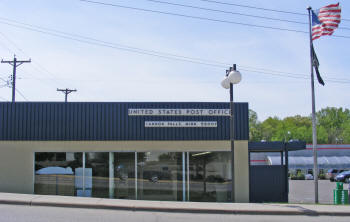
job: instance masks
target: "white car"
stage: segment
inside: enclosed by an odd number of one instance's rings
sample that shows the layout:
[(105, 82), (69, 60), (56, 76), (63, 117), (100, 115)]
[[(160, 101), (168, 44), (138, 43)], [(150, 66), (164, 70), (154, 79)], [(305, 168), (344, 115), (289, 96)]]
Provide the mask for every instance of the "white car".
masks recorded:
[(306, 174), (305, 177), (306, 180), (313, 180), (314, 178), (312, 174)]
[(63, 168), (65, 167), (47, 167), (36, 171), (36, 174), (41, 175), (72, 175), (74, 174), (71, 167)]

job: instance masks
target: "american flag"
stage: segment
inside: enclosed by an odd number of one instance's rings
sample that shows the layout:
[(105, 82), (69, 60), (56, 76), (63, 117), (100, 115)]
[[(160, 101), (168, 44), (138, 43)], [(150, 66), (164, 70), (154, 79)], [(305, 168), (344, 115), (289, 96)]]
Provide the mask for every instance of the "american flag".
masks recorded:
[(312, 10), (312, 40), (318, 39), (319, 38), (324, 35), (332, 35), (334, 31), (338, 26), (341, 20), (341, 8), (338, 2), (337, 4), (333, 4), (323, 7), (316, 11)]

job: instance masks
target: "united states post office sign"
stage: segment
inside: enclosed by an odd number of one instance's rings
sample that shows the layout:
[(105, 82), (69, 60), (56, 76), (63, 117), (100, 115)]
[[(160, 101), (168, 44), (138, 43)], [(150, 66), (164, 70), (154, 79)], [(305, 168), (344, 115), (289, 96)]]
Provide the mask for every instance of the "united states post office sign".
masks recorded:
[(230, 116), (230, 109), (136, 109), (130, 108), (132, 109), (128, 109), (128, 115), (131, 116)]

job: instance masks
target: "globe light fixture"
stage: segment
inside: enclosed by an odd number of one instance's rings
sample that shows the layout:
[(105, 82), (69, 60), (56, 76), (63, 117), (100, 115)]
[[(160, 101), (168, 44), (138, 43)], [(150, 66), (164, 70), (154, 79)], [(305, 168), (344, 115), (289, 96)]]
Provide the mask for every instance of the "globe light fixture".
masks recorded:
[(221, 81), (221, 86), (226, 89), (230, 89), (230, 84), (237, 84), (242, 81), (242, 76), (240, 72), (236, 70), (231, 70), (234, 68), (230, 67), (230, 71), (227, 71), (227, 73), (225, 79)]
[(230, 72), (227, 78), (229, 79), (230, 83), (234, 84), (238, 84), (242, 79), (241, 73), (238, 71), (234, 70)]
[(225, 79), (221, 81), (221, 86), (226, 89), (229, 89), (230, 87), (230, 80), (226, 77)]

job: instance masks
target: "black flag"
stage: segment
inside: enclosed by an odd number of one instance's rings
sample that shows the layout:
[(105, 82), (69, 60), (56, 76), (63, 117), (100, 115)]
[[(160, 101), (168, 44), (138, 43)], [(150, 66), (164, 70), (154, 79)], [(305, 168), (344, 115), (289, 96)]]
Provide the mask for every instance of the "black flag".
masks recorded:
[(312, 44), (312, 54), (313, 62), (313, 66), (315, 69), (317, 78), (319, 83), (323, 85), (324, 86), (325, 84), (321, 76), (320, 77), (319, 68), (319, 62), (313, 46)]

